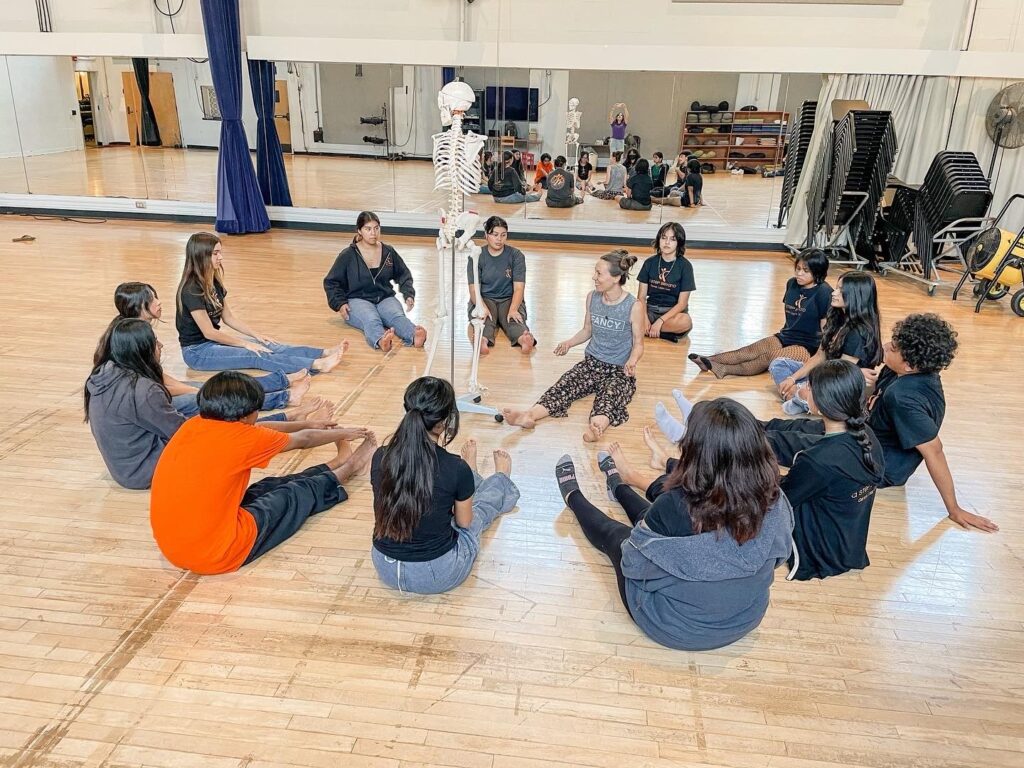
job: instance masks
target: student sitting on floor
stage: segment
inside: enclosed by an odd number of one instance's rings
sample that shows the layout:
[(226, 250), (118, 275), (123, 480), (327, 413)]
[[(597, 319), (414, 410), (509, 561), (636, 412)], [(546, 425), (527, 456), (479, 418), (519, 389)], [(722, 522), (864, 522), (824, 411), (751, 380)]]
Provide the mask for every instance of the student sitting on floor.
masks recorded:
[(687, 356), (703, 371), (712, 371), (718, 379), (729, 375), (750, 376), (764, 373), (774, 359), (785, 358), (806, 362), (818, 349), (822, 327), (831, 303), (832, 289), (825, 281), (829, 266), (828, 257), (822, 250), (812, 248), (801, 251), (794, 262), (794, 277), (787, 282), (783, 300), (785, 315), (784, 326), (779, 332), (738, 349), (707, 356), (691, 353)]
[[(397, 336), (404, 344), (418, 348), (423, 347), (427, 338), (427, 329), (413, 323), (406, 315), (415, 306), (415, 291), (412, 273), (395, 248), (382, 242), (380, 219), (373, 211), (362, 211), (356, 219), (356, 233), (351, 244), (340, 253), (323, 282), (329, 307), (340, 315), (346, 323), (362, 332), (368, 346), (389, 353)], [(404, 305), (397, 299), (395, 289), (396, 283), (405, 300)]]
[(652, 195), (659, 195), (664, 194), (664, 189), (668, 170), (668, 166), (664, 162), (664, 155), (660, 152), (654, 152), (652, 156), (652, 161), (650, 167), (650, 174), (652, 181)]
[[(162, 346), (148, 323), (138, 318), (117, 318), (106, 331), (94, 359), (94, 367), (84, 387), (85, 416), (109, 473), (119, 485), (131, 489), (144, 489), (150, 486), (154, 468), (166, 443), (191, 414), (178, 410), (165, 382), (167, 378), (160, 364)], [(297, 423), (307, 418), (326, 419), (333, 408), (332, 404), (321, 400), (291, 412)], [(285, 421), (288, 417), (283, 413), (265, 417), (262, 421)]]
[[(201, 574), (221, 574), (239, 569), (287, 540), (301, 528), (309, 516), (327, 510), (348, 498), (342, 484), (366, 468), (377, 445), (373, 432), (356, 428), (309, 429), (305, 424), (278, 424), (278, 432), (254, 423), (263, 392), (250, 376), (237, 372), (223, 372), (206, 381), (199, 393), (200, 415), (181, 426), (164, 449), (153, 477), (150, 512), (153, 535), (162, 553), (173, 565)], [(280, 452), (318, 447), (331, 443), (338, 447), (334, 458), (293, 475), (265, 478), (249, 486), (252, 468), (264, 468)], [(362, 438), (361, 446), (353, 453), (349, 441)]]
[(628, 210), (645, 211), (650, 211), (652, 206), (651, 191), (653, 183), (649, 171), (649, 162), (641, 157), (634, 166), (634, 172), (628, 179), (626, 183), (625, 196), (618, 200), (620, 208)]
[(627, 178), (631, 177), (638, 172), (636, 165), (641, 158), (639, 151), (635, 147), (631, 147), (626, 153), (623, 160), (623, 165), (627, 173)]
[(622, 498), (631, 526), (610, 518), (586, 500), (579, 489), (575, 467), (569, 455), (562, 456), (556, 467), (556, 480), (566, 505), (573, 511), (588, 541), (612, 561), (621, 600), (633, 620), (650, 638), (667, 647), (685, 650), (711, 650), (736, 642), (758, 626), (766, 613), (775, 569), (791, 555), (793, 519), (789, 503), (779, 489), (779, 470), (760, 424), (744, 406), (726, 398), (696, 404), (690, 416), (687, 433), (680, 442), (680, 458), (670, 474), (662, 480), (661, 492), (649, 506), (634, 492), (624, 488), (614, 461), (608, 454), (599, 454), (600, 468), (606, 473), (610, 496)]
[(488, 185), (495, 203), (506, 204), (512, 204), (537, 201), (541, 198), (539, 194), (526, 194), (524, 183), (514, 166), (514, 157), (512, 152), (505, 150), (501, 165), (496, 164), (489, 179)]
[(589, 152), (581, 152), (576, 169), (577, 186), (585, 196), (588, 191), (592, 191), (596, 188), (592, 181), (593, 167), (590, 161), (590, 156)]
[(481, 150), (481, 178), (479, 190), (479, 194), (483, 194), (490, 195), (491, 193), (488, 183), (489, 178), (494, 165), (493, 156), (493, 152)]
[[(117, 319), (130, 318), (141, 319), (153, 325), (162, 319), (162, 305), (154, 288), (147, 283), (127, 282), (118, 285), (115, 290), (114, 302), (118, 315), (101, 338), (94, 354), (93, 366), (98, 366), (107, 342), (107, 337)], [(255, 378), (265, 393), (262, 410), (272, 410), (299, 405), (310, 388), (309, 374), (306, 369), (290, 374), (277, 372)], [(182, 382), (165, 372), (163, 382), (171, 396), (173, 408), (186, 417), (198, 415), (197, 393), (202, 382)]]
[(809, 361), (803, 362), (787, 358), (774, 359), (769, 365), (769, 372), (784, 400), (783, 409), (789, 416), (808, 412), (808, 406), (802, 392), (809, 371), (825, 360), (841, 358), (857, 364), (867, 382), (873, 385), (877, 376), (875, 369), (882, 361), (882, 343), (876, 285), (873, 277), (866, 272), (848, 271), (839, 277), (831, 298), (831, 307), (826, 315), (819, 348)]
[(574, 194), (575, 185), (573, 175), (565, 169), (566, 160), (564, 156), (559, 155), (554, 161), (553, 170), (547, 177), (547, 186), (546, 206), (554, 208), (570, 208), (583, 202), (583, 198)]
[(653, 243), (656, 253), (644, 261), (637, 278), (639, 286), (637, 296), (645, 316), (645, 335), (650, 338), (661, 338), (676, 343), (693, 328), (688, 308), (690, 293), (696, 289), (692, 264), (685, 257), (686, 240), (685, 231), (678, 222), (669, 222), (661, 226)]
[[(192, 235), (186, 245), (184, 270), (177, 291), (176, 325), (183, 358), (190, 368), (203, 371), (251, 369), (290, 374), (305, 370), (317, 373), (328, 373), (339, 364), (349, 342), (343, 342), (331, 348), (297, 346), (280, 343), (266, 334), (259, 334), (234, 313), (229, 305), (224, 278), (222, 244), (217, 236), (205, 232)], [(221, 322), (242, 335), (236, 336), (221, 330)]]
[[(514, 346), (519, 346), (524, 354), (530, 353), (537, 343), (525, 322), (527, 318), (525, 300), (526, 259), (522, 251), (507, 244), (508, 223), (500, 216), (491, 216), (485, 221), (484, 228), (487, 245), (478, 258), (479, 286), (472, 269), (473, 259), (467, 259), (467, 278), (469, 286), (470, 299), (468, 310), (470, 322), (478, 300), (482, 299), (486, 312), (482, 334), (481, 355), (487, 355), (495, 343), (496, 328), (500, 328)], [(470, 325), (470, 336), (472, 341), (473, 329)]]
[(551, 155), (547, 153), (543, 153), (540, 158), (540, 162), (536, 165), (533, 189), (534, 193), (539, 191), (548, 188), (548, 175), (554, 170)]
[(626, 171), (624, 166), (620, 163), (622, 152), (615, 151), (611, 153), (610, 163), (606, 171), (606, 178), (602, 189), (598, 189), (593, 192), (593, 196), (600, 199), (614, 199), (622, 194), (626, 179)]
[(687, 162), (686, 174), (667, 190), (667, 194), (663, 196), (658, 196), (653, 200), (657, 204), (684, 207), (700, 206), (704, 204), (702, 195), (703, 185), (703, 178), (700, 160), (692, 159)]
[[(945, 398), (939, 373), (951, 364), (957, 349), (956, 333), (949, 324), (936, 314), (912, 314), (894, 325), (890, 342), (884, 345), (884, 366), (877, 379), (874, 392), (869, 402), (870, 416), (868, 423), (881, 445), (884, 459), (884, 476), (879, 488), (904, 485), (923, 460), (943, 502), (949, 518), (963, 528), (994, 532), (999, 527), (983, 516), (967, 511), (959, 505), (952, 476), (939, 435), (945, 412)], [(825, 430), (822, 421), (808, 419), (774, 421), (773, 446), (783, 463), (791, 463), (794, 455), (821, 440)], [(782, 428), (788, 433), (781, 440)]]
[(374, 496), (374, 528), (371, 558), (381, 582), (396, 590), (424, 594), (444, 593), (460, 585), (468, 576), (479, 553), (483, 531), (500, 515), (513, 509), (521, 495), (510, 478), (511, 458), (503, 449), (493, 452), (495, 472), (484, 480), (477, 472), (476, 442), (470, 438), (464, 445), (459, 458), (445, 450), (459, 432), (459, 415), (454, 390), (448, 381), (428, 376), (413, 380), (404, 393), (405, 414), (395, 434), (372, 456), (371, 479)]

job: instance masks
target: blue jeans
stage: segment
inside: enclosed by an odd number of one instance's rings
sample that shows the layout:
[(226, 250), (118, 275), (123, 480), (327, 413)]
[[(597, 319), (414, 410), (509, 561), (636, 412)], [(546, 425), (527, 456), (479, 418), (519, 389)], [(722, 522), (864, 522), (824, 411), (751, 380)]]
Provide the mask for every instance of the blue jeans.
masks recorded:
[[(286, 407), (289, 401), (288, 380), (284, 373), (273, 373), (267, 376), (253, 377), (264, 390), (264, 399), (261, 410), (275, 410)], [(197, 398), (197, 393), (187, 393), (172, 397), (172, 407), (182, 415), (188, 418), (199, 414), (199, 408)], [(202, 386), (202, 382), (184, 381), (183, 383), (198, 390)], [(264, 418), (259, 420), (285, 420), (283, 413), (273, 416)]]
[(411, 562), (397, 560), (381, 554), (375, 547), (371, 547), (371, 558), (381, 581), (387, 586), (400, 591), (421, 594), (434, 594), (446, 592), (458, 586), (468, 577), (479, 552), (481, 535), (497, 516), (511, 510), (516, 504), (521, 494), (509, 476), (496, 473), (483, 480), (475, 473), (476, 487), (473, 499), (473, 520), (469, 527), (464, 529), (457, 526), (453, 516), (452, 525), (458, 535), (455, 546), (442, 556), (431, 561)]
[[(313, 373), (312, 367), (314, 362), (323, 356), (324, 350), (320, 348), (273, 343), (263, 345), (270, 349), (270, 353), (258, 354), (242, 347), (236, 347), (208, 341), (198, 344), (182, 347), (182, 355), (187, 365), (194, 370), (215, 371), (246, 369), (253, 369), (276, 373), (291, 374), (307, 368)], [(250, 342), (257, 340), (246, 337)]]
[(535, 202), (539, 201), (542, 195), (538, 194), (535, 194), (513, 193), (513, 194), (501, 197), (494, 197), (493, 199), (495, 203), (502, 204), (511, 204)]
[(346, 322), (362, 332), (369, 346), (376, 349), (387, 328), (392, 328), (397, 336), (408, 345), (413, 345), (416, 327), (406, 316), (401, 302), (393, 295), (377, 304), (361, 299), (348, 299), (349, 316)]
[[(803, 367), (804, 363), (788, 358), (777, 358), (769, 363), (768, 370), (776, 386), (777, 387), (784, 380), (794, 374)], [(800, 406), (803, 412), (809, 412), (808, 404), (801, 398), (797, 395), (793, 395), (791, 399), (796, 406)], [(798, 381), (797, 384), (802, 385), (806, 383), (808, 379), (804, 378)]]

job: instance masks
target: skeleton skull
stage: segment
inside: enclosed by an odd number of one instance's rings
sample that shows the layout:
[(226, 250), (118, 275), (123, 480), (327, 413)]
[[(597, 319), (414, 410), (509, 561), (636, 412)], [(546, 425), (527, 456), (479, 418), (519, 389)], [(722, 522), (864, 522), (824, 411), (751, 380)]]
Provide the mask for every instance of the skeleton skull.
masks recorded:
[(464, 82), (454, 81), (445, 85), (438, 94), (437, 104), (441, 114), (441, 122), (444, 127), (452, 124), (452, 113), (457, 112), (464, 112), (475, 102), (475, 94), (471, 86)]
[(579, 106), (579, 99), (574, 97), (570, 99), (568, 103), (568, 107), (569, 111), (577, 111)]

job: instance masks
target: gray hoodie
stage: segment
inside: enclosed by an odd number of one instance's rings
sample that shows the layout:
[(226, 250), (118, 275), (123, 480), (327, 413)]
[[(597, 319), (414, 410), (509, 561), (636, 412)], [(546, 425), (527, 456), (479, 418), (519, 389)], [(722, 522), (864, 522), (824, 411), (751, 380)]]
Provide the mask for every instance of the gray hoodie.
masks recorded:
[[(696, 651), (718, 648), (735, 642), (758, 626), (766, 611), (775, 568), (790, 556), (794, 522), (792, 508), (782, 493), (769, 510), (756, 537), (740, 546), (730, 535), (710, 532), (684, 537), (669, 537), (653, 532), (643, 522), (637, 525), (622, 546), (622, 571), (626, 581), (626, 595), (631, 615), (639, 627), (656, 642), (671, 648)], [(667, 494), (680, 494), (677, 489)]]
[(166, 443), (186, 419), (173, 408), (167, 394), (152, 380), (140, 376), (133, 382), (131, 373), (111, 362), (107, 362), (87, 380), (86, 385), (91, 397), (89, 405), (89, 422), (92, 433), (108, 470), (118, 484), (128, 489), (148, 489), (158, 460)]

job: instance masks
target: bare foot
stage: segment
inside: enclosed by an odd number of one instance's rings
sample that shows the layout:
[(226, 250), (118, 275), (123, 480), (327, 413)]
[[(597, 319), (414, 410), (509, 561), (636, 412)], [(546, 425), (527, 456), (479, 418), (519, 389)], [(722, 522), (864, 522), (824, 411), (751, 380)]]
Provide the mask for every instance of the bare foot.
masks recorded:
[(288, 405), (293, 406), (299, 405), (309, 390), (311, 385), (310, 377), (308, 376), (295, 382), (289, 389)]
[(651, 425), (646, 425), (643, 429), (643, 440), (651, 452), (650, 466), (659, 471), (664, 471), (669, 456), (659, 444), (653, 432)]
[(340, 356), (342, 356), (348, 351), (350, 344), (348, 340), (343, 340), (342, 342), (335, 346), (325, 350), (325, 354), (334, 354), (336, 353)]
[(583, 440), (586, 442), (595, 442), (599, 440), (602, 434), (594, 425), (589, 425), (583, 434)]
[(290, 386), (301, 380), (309, 377), (309, 373), (308, 369), (303, 369), (291, 374), (287, 374), (286, 377)]
[(421, 348), (425, 345), (427, 338), (427, 330), (421, 326), (416, 326), (414, 336), (413, 346), (416, 348)]
[(319, 398), (320, 402), (315, 409), (308, 415), (307, 420), (314, 421), (334, 421), (333, 415), (335, 407), (334, 403), (330, 401)]
[(336, 352), (321, 358), (314, 362), (313, 369), (321, 373), (327, 373), (331, 371), (341, 363), (341, 352)]
[(495, 473), (503, 474), (510, 478), (512, 466), (512, 462), (510, 454), (506, 451), (502, 449), (498, 449), (493, 452), (493, 456), (495, 468)]
[(528, 411), (514, 409), (508, 408), (502, 409), (502, 414), (506, 423), (526, 429), (532, 429), (536, 426), (536, 422), (530, 418)]
[[(377, 447), (376, 435), (370, 431), (362, 441), (360, 445), (351, 455), (335, 472), (339, 482), (343, 483), (352, 477), (363, 472), (369, 467), (372, 456)], [(339, 454), (341, 450), (340, 443), (345, 441), (339, 441)]]
[(316, 396), (315, 397), (307, 398), (304, 404), (288, 411), (287, 416), (289, 421), (302, 421), (307, 420), (322, 406), (325, 401), (322, 397)]
[(609, 454), (612, 458), (623, 482), (633, 486), (634, 482), (638, 485), (644, 484), (637, 480), (637, 473), (623, 453), (620, 445), (617, 441), (608, 445), (607, 450)]
[(378, 343), (378, 348), (385, 353), (389, 353), (393, 347), (395, 336), (393, 329), (388, 328)]
[(477, 441), (473, 438), (468, 438), (461, 448), (460, 454), (464, 461), (476, 472), (478, 468), (478, 450)]
[(351, 441), (345, 439), (341, 439), (335, 442), (337, 453), (333, 460), (327, 462), (327, 466), (336, 471), (344, 465), (352, 457), (353, 453), (351, 446)]
[(520, 350), (522, 354), (528, 354), (536, 347), (536, 340), (529, 331), (520, 336), (519, 340)]
[(480, 348), (480, 356), (482, 357), (486, 356), (490, 354), (491, 349), (490, 345), (486, 339), (481, 339)]

